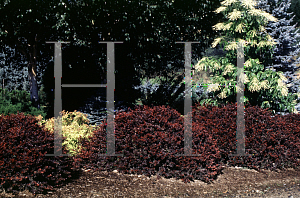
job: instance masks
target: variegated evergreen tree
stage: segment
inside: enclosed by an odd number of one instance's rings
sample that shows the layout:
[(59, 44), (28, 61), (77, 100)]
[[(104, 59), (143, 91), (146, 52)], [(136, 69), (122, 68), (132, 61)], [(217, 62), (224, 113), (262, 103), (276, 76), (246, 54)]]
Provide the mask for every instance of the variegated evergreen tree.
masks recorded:
[(281, 111), (287, 108), (289, 112), (296, 112), (294, 105), (299, 101), (298, 96), (299, 95), (288, 93), (288, 89), (285, 83), (287, 79), (284, 76), (282, 72), (276, 72), (267, 68), (272, 62), (272, 56), (275, 43), (274, 39), (266, 32), (265, 27), (268, 21), (277, 21), (277, 19), (267, 12), (255, 8), (257, 2), (250, 0), (226, 0), (221, 2), (221, 6), (215, 12), (224, 14), (226, 21), (221, 23), (217, 23), (213, 28), (217, 31), (221, 32), (220, 37), (216, 38), (212, 44), (213, 48), (220, 44), (226, 52), (225, 57), (203, 57), (195, 66), (196, 71), (201, 71), (209, 68), (213, 75), (211, 79), (212, 84), (208, 85), (206, 88), (209, 98), (201, 101), (202, 104), (204, 102), (216, 105), (223, 104), (230, 102), (236, 102), (236, 98), (237, 88), (240, 92), (239, 86), (227, 86), (230, 85), (236, 85), (237, 77), (237, 50), (238, 42), (244, 42), (244, 56), (245, 60), (244, 67), (244, 74), (242, 73), (239, 79), (243, 79), (245, 85), (244, 96), (244, 102), (253, 105), (257, 105), (263, 108), (269, 108), (273, 110), (273, 113)]

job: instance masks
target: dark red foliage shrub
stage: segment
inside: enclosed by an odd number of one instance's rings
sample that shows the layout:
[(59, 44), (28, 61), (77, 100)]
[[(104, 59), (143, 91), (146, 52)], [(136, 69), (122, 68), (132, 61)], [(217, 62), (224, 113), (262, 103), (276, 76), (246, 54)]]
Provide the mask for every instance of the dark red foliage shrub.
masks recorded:
[(180, 178), (186, 182), (197, 179), (209, 182), (216, 178), (222, 169), (220, 162), (221, 158), (219, 149), (217, 147), (217, 143), (209, 133), (200, 125), (194, 123), (192, 128), (193, 136), (193, 141), (192, 154), (197, 154), (200, 156), (176, 156), (184, 153), (184, 136), (183, 119), (177, 111), (164, 106), (156, 106), (152, 108), (145, 106), (136, 106), (134, 110), (127, 112), (118, 113), (115, 118), (115, 142), (116, 154), (122, 154), (125, 156), (98, 156), (98, 154), (105, 154), (107, 149), (107, 141), (106, 122), (103, 123), (98, 130), (94, 131), (94, 137), (89, 141), (80, 139), (84, 149), (78, 157), (83, 159), (83, 165), (87, 168), (93, 168), (99, 170), (111, 171), (115, 169), (122, 173), (143, 174), (147, 176), (155, 175), (167, 177)]
[(222, 164), (226, 164), (234, 166), (240, 166), (258, 169), (269, 169), (273, 170), (277, 169), (281, 169), (289, 167), (297, 168), (299, 165), (299, 131), (299, 127), (291, 122), (291, 116), (284, 117), (280, 115), (276, 115), (272, 117), (272, 113), (267, 109), (262, 109), (258, 107), (246, 106), (245, 111), (245, 147), (246, 153), (251, 154), (250, 156), (238, 157), (233, 157), (229, 155), (237, 153), (236, 141), (237, 123), (237, 108), (235, 104), (224, 105), (220, 108), (209, 105), (204, 106), (196, 105), (193, 111), (193, 122), (196, 122), (202, 126), (217, 140), (218, 147), (220, 150), (222, 158)]
[(300, 114), (296, 114), (292, 113), (294, 114), (289, 114), (282, 116), (285, 121), (285, 122), (290, 124), (291, 129), (290, 131), (296, 136), (300, 138)]
[[(276, 114), (273, 118), (271, 111), (257, 107), (246, 106), (244, 115), (245, 121), (245, 151), (251, 156), (235, 157), (229, 154), (236, 154), (237, 110), (236, 104), (230, 104), (219, 107), (208, 105), (201, 106), (197, 103), (192, 112), (192, 153), (199, 156), (177, 156), (184, 153), (184, 118), (177, 111), (165, 106), (150, 107), (146, 106), (137, 106), (132, 110), (117, 113), (115, 120), (115, 148), (116, 154), (123, 154), (123, 156), (99, 156), (99, 154), (105, 154), (107, 149), (106, 121), (95, 131), (90, 139), (78, 139), (84, 148), (77, 157), (56, 156), (45, 156), (46, 153), (54, 154), (54, 134), (40, 127), (37, 120), (33, 117), (20, 114), (0, 117), (0, 187), (9, 192), (15, 192), (26, 189), (34, 193), (46, 192), (60, 186), (74, 175), (78, 175), (81, 167), (110, 171), (117, 170), (122, 173), (143, 174), (147, 176), (156, 175), (168, 178), (177, 178), (187, 182), (197, 179), (207, 182), (213, 181), (221, 172), (225, 165), (240, 166), (258, 169), (281, 169), (290, 167), (295, 168), (299, 167), (300, 160), (300, 130), (299, 125), (300, 119), (298, 115), (294, 114), (282, 116)], [(68, 151), (63, 147), (63, 155)]]
[[(4, 116), (5, 115), (0, 115), (0, 187), (5, 189), (8, 192), (18, 193), (16, 191), (28, 189), (31, 193), (44, 193), (52, 189), (61, 185), (74, 174), (75, 175), (79, 172), (79, 164), (73, 158), (66, 156), (45, 156), (45, 154), (54, 154), (54, 138), (54, 134), (43, 129), (39, 126), (38, 122), (33, 116), (29, 115), (25, 116), (22, 112), (16, 115), (12, 114)], [(68, 153), (63, 145), (62, 154)], [(55, 151), (58, 151), (59, 147), (56, 147)]]
[(192, 154), (200, 154), (196, 157), (192, 156), (176, 156), (184, 153), (184, 118), (180, 116), (178, 112), (167, 107), (154, 107), (152, 108), (139, 106), (134, 110), (117, 114), (115, 120), (115, 130), (116, 154), (123, 154), (125, 157), (113, 156), (98, 156), (98, 154), (105, 154), (107, 146), (106, 137), (106, 123), (102, 124), (100, 129), (96, 131), (92, 140), (90, 141), (83, 140), (83, 147), (86, 148), (81, 155), (84, 161), (84, 166), (92, 167), (101, 170), (111, 171), (115, 169), (125, 173), (133, 173), (144, 174), (148, 176), (157, 174), (169, 178), (171, 177), (180, 178), (187, 182), (194, 179), (199, 179), (208, 182), (212, 181), (221, 172), (223, 165), (239, 166), (253, 168), (258, 170), (263, 168), (273, 170), (286, 168), (290, 167), (295, 168), (299, 166), (299, 129), (296, 121), (291, 123), (291, 117), (285, 117), (278, 115), (273, 116), (270, 110), (247, 105), (244, 111), (245, 125), (245, 142), (246, 154), (250, 154), (250, 156), (235, 157), (230, 155), (237, 153), (236, 141), (237, 125), (237, 109), (236, 104), (230, 104), (219, 107), (208, 105), (201, 106), (198, 104), (193, 108), (192, 115), (193, 124), (192, 131)]

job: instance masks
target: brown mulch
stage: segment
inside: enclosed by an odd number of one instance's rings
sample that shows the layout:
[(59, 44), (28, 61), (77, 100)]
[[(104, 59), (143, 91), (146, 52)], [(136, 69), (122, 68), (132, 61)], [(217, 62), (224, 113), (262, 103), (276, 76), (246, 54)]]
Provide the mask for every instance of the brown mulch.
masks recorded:
[(83, 173), (76, 179), (60, 188), (55, 188), (55, 191), (49, 192), (45, 195), (39, 194), (35, 196), (27, 191), (20, 192), (19, 195), (14, 196), (4, 192), (0, 193), (0, 197), (61, 197), (65, 198), (70, 197), (153, 197), (228, 197), (289, 197), (291, 198), (300, 197), (300, 170), (290, 169), (276, 172), (268, 171), (258, 172), (254, 170), (246, 169), (235, 167), (226, 167), (221, 175), (220, 174), (213, 184), (208, 184), (198, 180), (186, 184), (180, 180), (160, 178), (158, 181), (155, 175), (150, 178), (143, 175), (127, 175), (121, 174), (116, 171), (112, 172), (87, 170), (83, 169)]

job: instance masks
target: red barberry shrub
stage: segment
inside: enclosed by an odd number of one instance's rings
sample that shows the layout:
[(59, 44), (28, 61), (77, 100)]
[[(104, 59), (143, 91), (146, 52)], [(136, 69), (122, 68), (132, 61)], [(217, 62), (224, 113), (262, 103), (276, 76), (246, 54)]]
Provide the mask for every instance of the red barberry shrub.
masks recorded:
[(168, 178), (179, 178), (186, 182), (195, 179), (202, 180), (208, 182), (212, 181), (221, 172), (222, 168), (219, 162), (221, 159), (220, 152), (214, 139), (204, 128), (196, 123), (192, 124), (192, 132), (193, 136), (192, 141), (192, 154), (196, 154), (200, 156), (176, 156), (184, 153), (184, 130), (183, 119), (177, 111), (165, 106), (157, 106), (153, 107), (143, 106), (136, 106), (134, 110), (118, 113), (115, 117), (115, 148), (116, 154), (123, 154), (123, 156), (99, 156), (99, 154), (105, 154), (107, 149), (107, 141), (106, 122), (103, 123), (98, 130), (95, 130), (92, 139), (88, 140), (79, 140), (82, 143), (83, 149), (78, 157), (84, 160), (82, 162), (85, 167), (108, 171), (117, 170), (122, 173), (143, 174), (147, 176), (156, 175)]
[(58, 187), (60, 186), (74, 175), (78, 175), (80, 166), (72, 157), (66, 156), (45, 156), (45, 154), (52, 154), (61, 150), (64, 155), (68, 152), (63, 145), (62, 151), (60, 147), (54, 148), (54, 134), (42, 128), (34, 117), (30, 115), (25, 115), (21, 113), (6, 115), (0, 115), (0, 187), (7, 192), (17, 193), (18, 191), (27, 189), (34, 194), (39, 193), (45, 193), (50, 190), (53, 190), (53, 187)]
[(192, 114), (192, 154), (197, 154), (200, 156), (178, 156), (178, 154), (184, 154), (184, 119), (177, 111), (164, 106), (149, 107), (145, 106), (139, 106), (134, 109), (127, 112), (118, 113), (115, 118), (115, 153), (124, 155), (123, 157), (117, 156), (99, 156), (99, 154), (105, 154), (107, 149), (107, 142), (106, 121), (101, 125), (99, 129), (95, 130), (92, 139), (88, 140), (80, 140), (84, 148), (78, 157), (81, 159), (85, 167), (108, 171), (117, 170), (124, 173), (130, 173), (143, 174), (148, 176), (155, 175), (163, 176), (167, 178), (180, 178), (186, 182), (197, 179), (207, 182), (214, 180), (221, 172), (222, 168), (226, 165), (247, 167), (257, 169), (269, 169), (273, 170), (291, 167), (295, 168), (299, 166), (299, 130), (294, 123), (289, 122), (288, 117), (284, 117), (279, 115), (272, 116), (271, 111), (248, 105), (244, 108), (245, 138), (245, 151), (250, 156), (231, 156), (237, 153), (237, 141), (236, 137), (237, 129), (237, 108), (236, 104), (230, 104), (219, 107), (208, 105), (201, 106), (197, 104), (193, 107)]
[(229, 155), (237, 153), (236, 141), (237, 125), (237, 108), (236, 104), (223, 105), (222, 107), (216, 107), (209, 105), (201, 106), (197, 103), (193, 111), (193, 122), (197, 122), (217, 140), (217, 145), (220, 150), (222, 159), (222, 164), (227, 164), (233, 166), (240, 166), (258, 169), (270, 169), (272, 170), (299, 166), (299, 136), (294, 134), (299, 134), (299, 127), (297, 127), (289, 120), (280, 115), (276, 115), (272, 118), (272, 113), (267, 109), (262, 109), (256, 106), (255, 107), (247, 105), (245, 109), (245, 149), (247, 154), (251, 156), (235, 157)]
[(292, 113), (293, 114), (289, 114), (282, 116), (286, 123), (290, 123), (288, 124), (293, 125), (289, 127), (292, 127), (291, 132), (296, 136), (300, 138), (300, 114), (296, 114)]

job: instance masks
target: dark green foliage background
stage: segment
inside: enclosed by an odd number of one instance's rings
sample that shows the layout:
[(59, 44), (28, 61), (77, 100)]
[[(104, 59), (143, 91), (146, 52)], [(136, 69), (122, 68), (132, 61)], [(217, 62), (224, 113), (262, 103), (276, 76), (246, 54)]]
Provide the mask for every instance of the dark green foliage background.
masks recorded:
[[(71, 42), (62, 46), (63, 74), (62, 83), (73, 84), (101, 84), (106, 82), (106, 45), (97, 43), (101, 41), (123, 41), (123, 44), (115, 44), (115, 53), (116, 84), (115, 99), (123, 101), (126, 106), (132, 107), (138, 99), (142, 99), (144, 104), (154, 104), (159, 105), (168, 104), (183, 114), (183, 86), (173, 95), (176, 85), (182, 83), (183, 76), (166, 77), (179, 70), (184, 70), (184, 44), (175, 44), (176, 41), (200, 41), (200, 43), (192, 45), (192, 58), (193, 62), (203, 57), (217, 33), (212, 30), (212, 26), (219, 22), (224, 21), (221, 14), (216, 14), (212, 12), (219, 7), (221, 1), (217, 0), (210, 1), (198, 0), (185, 1), (181, 0), (156, 0), (135, 1), (121, 0), (114, 1), (90, 0), (67, 0), (64, 5), (53, 7), (59, 1), (36, 3), (36, 1), (21, 1), (17, 4), (11, 1), (9, 9), (0, 6), (4, 24), (9, 25), (11, 21), (19, 22), (14, 27), (20, 42), (26, 51), (31, 49), (27, 46), (35, 34), (39, 34), (37, 59), (38, 67), (37, 77), (40, 97), (45, 97), (44, 105), (49, 119), (53, 114), (54, 86), (53, 63), (54, 49), (53, 44), (44, 43), (50, 40), (54, 41), (61, 40)], [(4, 56), (1, 60), (0, 69), (3, 69), (0, 78), (5, 80), (5, 87), (11, 91), (15, 89), (29, 91), (29, 85), (26, 67), (28, 62), (27, 58), (17, 50), (13, 52), (12, 48), (19, 48), (14, 43), (17, 39), (16, 35), (9, 37), (5, 34), (5, 30), (0, 30), (1, 43)], [(98, 88), (62, 88), (63, 109), (72, 111), (84, 105), (84, 100), (90, 97)], [(133, 86), (140, 84), (145, 77), (156, 77), (167, 78), (159, 89), (145, 100), (145, 97), (141, 91), (133, 89)], [(54, 17), (57, 13), (65, 16), (64, 20), (60, 21)], [(32, 8), (32, 13), (27, 13), (26, 8)], [(292, 6), (299, 0), (292, 0)], [(16, 14), (13, 10), (19, 10)], [(295, 10), (296, 15), (300, 12)]]
[[(32, 107), (32, 105), (30, 99), (30, 94), (25, 91), (15, 91), (10, 92), (6, 89), (5, 91), (1, 89), (0, 90), (0, 115), (3, 115), (16, 114), (19, 112), (24, 112), (25, 115), (29, 114), (32, 115), (36, 116), (41, 115), (45, 118), (46, 114), (44, 111), (44, 106), (39, 109)], [(43, 98), (40, 98), (42, 102), (44, 102)]]

